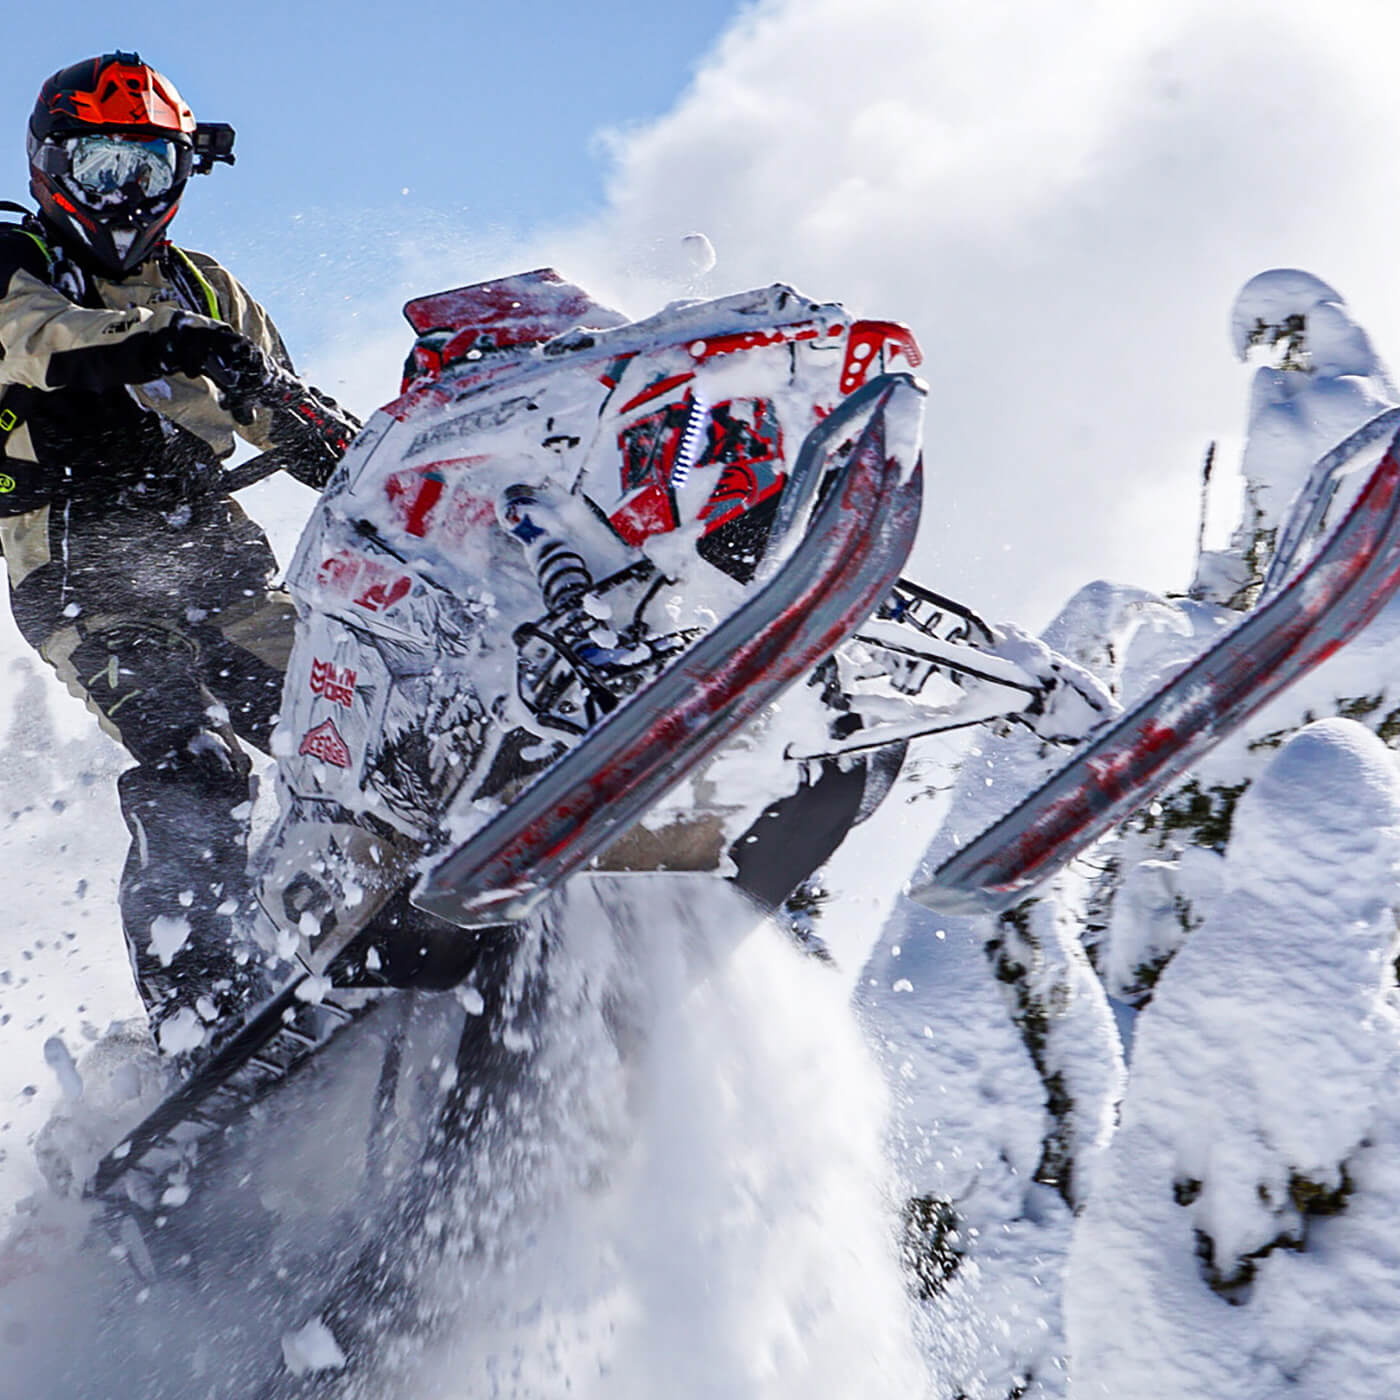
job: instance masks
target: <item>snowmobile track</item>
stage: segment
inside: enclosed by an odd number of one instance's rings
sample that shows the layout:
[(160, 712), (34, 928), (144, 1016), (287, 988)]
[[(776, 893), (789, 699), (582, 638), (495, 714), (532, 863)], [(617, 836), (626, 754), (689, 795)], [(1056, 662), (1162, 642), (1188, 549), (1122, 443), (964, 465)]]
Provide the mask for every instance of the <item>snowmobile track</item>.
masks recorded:
[(104, 1222), (130, 1251), (136, 1271), (148, 1276), (154, 1268), (143, 1243), (132, 1236), (130, 1223), (153, 1227), (166, 1179), (189, 1169), (193, 1155), (204, 1156), (226, 1129), (241, 1118), (271, 1086), (287, 1079), (338, 1033), (378, 1004), (374, 998), (353, 1006), (326, 999), (314, 1003), (303, 996), (307, 978), (303, 974), (268, 1002), (203, 1066), (167, 1098), (141, 1124), (99, 1162), (86, 1194), (105, 1203)]

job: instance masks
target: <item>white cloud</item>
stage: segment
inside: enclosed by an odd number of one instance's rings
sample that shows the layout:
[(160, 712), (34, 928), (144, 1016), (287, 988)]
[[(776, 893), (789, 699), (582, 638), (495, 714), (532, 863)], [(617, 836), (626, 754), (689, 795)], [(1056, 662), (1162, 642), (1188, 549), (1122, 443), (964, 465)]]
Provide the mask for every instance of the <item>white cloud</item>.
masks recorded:
[[(1400, 284), (1394, 242), (1400, 97), (1388, 68), (1400, 36), (1400, 18), (1384, 0), (1337, 0), (1326, 9), (1244, 0), (1043, 0), (768, 0), (741, 14), (666, 117), (602, 137), (614, 161), (605, 210), (588, 224), (518, 235), (451, 224), (369, 244), (396, 247), (402, 275), (381, 279), (382, 304), (361, 300), (308, 369), (361, 408), (389, 397), (407, 341), (398, 306), (402, 297), (547, 263), (635, 315), (678, 295), (709, 295), (781, 280), (867, 315), (906, 320), (919, 334), (932, 391), (927, 436), (928, 494), (915, 575), (995, 616), (1040, 625), (1075, 587), (1095, 575), (1165, 589), (1187, 584), (1195, 539), (1199, 463), (1210, 438), (1235, 442), (1244, 420), (1246, 374), (1232, 363), (1227, 324), (1235, 291), (1267, 266), (1302, 265), (1338, 287), (1384, 353), (1400, 354)], [(698, 229), (715, 242), (718, 265), (701, 274), (682, 239)], [(1217, 511), (1236, 509), (1228, 478)]]
[[(1071, 588), (1095, 573), (1158, 587), (1182, 587), (1190, 574), (1200, 456), (1209, 438), (1239, 430), (1245, 381), (1232, 364), (1226, 330), (1233, 293), (1254, 271), (1301, 263), (1337, 284), (1385, 350), (1400, 319), (1389, 216), (1397, 192), (1390, 154), (1400, 134), (1400, 103), (1384, 70), (1400, 27), (1385, 5), (1354, 0), (1322, 10), (1234, 0), (1222, 6), (1137, 0), (1132, 5), (945, 0), (789, 0), (761, 5), (740, 18), (665, 119), (609, 138), (616, 164), (607, 211), (593, 225), (544, 237), (533, 250), (598, 293), (641, 311), (684, 289), (712, 293), (781, 279), (867, 314), (905, 319), (919, 332), (933, 389), (928, 434), (929, 490), (917, 572), (996, 615), (1041, 623)], [(719, 266), (696, 284), (679, 239), (698, 227), (716, 243)]]

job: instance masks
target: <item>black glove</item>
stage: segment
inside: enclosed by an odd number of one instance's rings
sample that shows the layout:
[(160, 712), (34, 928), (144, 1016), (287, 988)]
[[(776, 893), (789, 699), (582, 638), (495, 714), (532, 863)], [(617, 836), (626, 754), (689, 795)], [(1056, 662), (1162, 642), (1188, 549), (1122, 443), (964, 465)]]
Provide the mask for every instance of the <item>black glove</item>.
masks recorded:
[(223, 391), (233, 405), (241, 407), (267, 385), (272, 374), (272, 366), (268, 357), (259, 347), (228, 325), (208, 325), (184, 313), (177, 313), (166, 327), (151, 336), (153, 367), (156, 374), (177, 372), (192, 377), (207, 376)]
[(338, 405), (334, 399), (290, 376), (275, 375), (262, 400), (273, 408), (269, 426), (269, 436), (285, 460), (285, 468), (298, 480), (317, 489), (324, 486), (361, 425), (358, 419)]

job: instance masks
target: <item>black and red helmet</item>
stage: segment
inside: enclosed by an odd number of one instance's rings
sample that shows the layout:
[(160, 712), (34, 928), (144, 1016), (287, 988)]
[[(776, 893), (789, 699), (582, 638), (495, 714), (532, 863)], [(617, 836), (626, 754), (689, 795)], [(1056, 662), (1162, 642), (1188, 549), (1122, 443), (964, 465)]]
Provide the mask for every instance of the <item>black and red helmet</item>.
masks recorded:
[(134, 53), (115, 52), (80, 62), (56, 73), (43, 84), (29, 122), (28, 141), (32, 191), (46, 220), (77, 243), (73, 250), (112, 275), (121, 276), (143, 262), (158, 245), (176, 211), (190, 174), (210, 168), (214, 160), (232, 161), (232, 130), (224, 126), (199, 124), (173, 84)]

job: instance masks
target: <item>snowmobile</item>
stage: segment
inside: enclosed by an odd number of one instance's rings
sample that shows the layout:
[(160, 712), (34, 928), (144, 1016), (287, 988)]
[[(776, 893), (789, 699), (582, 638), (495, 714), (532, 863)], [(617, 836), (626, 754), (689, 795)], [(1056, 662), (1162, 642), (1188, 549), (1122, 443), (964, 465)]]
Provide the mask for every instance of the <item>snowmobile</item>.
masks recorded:
[[(699, 963), (777, 909), (888, 792), (911, 736), (1018, 714), (1048, 737), (1075, 740), (1113, 709), (1095, 681), (1023, 636), (991, 628), (970, 610), (901, 577), (920, 510), (923, 388), (914, 336), (897, 323), (862, 320), (782, 286), (674, 307), (632, 323), (545, 269), (415, 300), (405, 310), (415, 335), (399, 396), (363, 426), (314, 509), (287, 575), (301, 617), (276, 738), (276, 810), (251, 856), (259, 903), (257, 947), (276, 989), (237, 1026), (217, 1028), (210, 1054), (97, 1164), (86, 1187), (115, 1250), (148, 1290), (206, 1272), (231, 1219), (272, 1267), (262, 1316), (302, 1311), (352, 1360), (369, 1349), (365, 1320), (396, 1312), (413, 1251), (386, 1260), (383, 1237), (421, 1238), (425, 1220), (520, 1108), (583, 923), (623, 949), (598, 991), (611, 1036), (624, 1043), (644, 996), (622, 996), (647, 939), (690, 940)], [(304, 1158), (331, 1140), (352, 1169), (316, 1179), (324, 1210), (310, 1222), (272, 1224), (256, 1162), (261, 1145), (302, 1130)], [(259, 1312), (245, 1298), (242, 1318), (200, 1321), (204, 1332), (250, 1327)], [(240, 487), (276, 463), (235, 467)], [(295, 385), (270, 390), (295, 408)]]
[[(919, 520), (923, 387), (912, 333), (778, 286), (627, 320), (547, 269), (416, 299), (405, 308), (415, 334), (400, 395), (364, 425), (313, 511), (287, 576), (301, 616), (276, 741), (277, 810), (254, 851), (262, 948), (280, 986), (238, 1026), (222, 1029), (209, 1056), (99, 1163), (88, 1186), (121, 1255), (147, 1285), (201, 1266), (201, 1248), (231, 1209), (268, 1217), (238, 1194), (269, 1126), (328, 1134), (326, 1065), (341, 1067), (334, 1151), (354, 1161), (345, 1190), (297, 1238), (268, 1246), (284, 1284), (267, 1309), (299, 1308), (333, 1370), (369, 1355), (371, 1334), (401, 1327), (429, 1223), (530, 1104), (532, 1076), (566, 985), (598, 1002), (618, 1044), (637, 1031), (627, 995), (649, 940), (688, 939), (716, 956), (715, 925), (741, 936), (788, 898), (887, 793), (913, 738), (992, 721), (1026, 723), (1046, 741), (1079, 745), (1051, 793), (1113, 790), (1116, 812), (1149, 796), (1206, 737), (1352, 631), (1400, 581), (1400, 468), (1387, 452), (1332, 541), (1309, 555), (1326, 524), (1319, 502), (1356, 463), (1353, 451), (1323, 470), (1289, 546), (1297, 571), (1210, 656), (1235, 691), (1189, 679), (1158, 697), (1148, 738), (1090, 675), (1036, 641), (901, 576)], [(937, 878), (982, 900), (1021, 890), (1083, 844), (1088, 820), (1066, 820), (1032, 851), (1041, 807), (972, 849), (1015, 853), (1014, 869)], [(577, 927), (603, 928), (613, 952), (578, 976)], [(1125, 735), (1153, 760), (1107, 779), (1101, 760)], [(1277, 641), (1262, 676), (1241, 667), (1263, 633)], [(1206, 697), (1167, 737), (1163, 717), (1187, 695)]]
[[(894, 323), (862, 321), (780, 286), (626, 321), (547, 269), (412, 301), (405, 312), (417, 333), (400, 397), (372, 417), (349, 450), (306, 527), (287, 579), (301, 615), (278, 734), (278, 815), (253, 856), (265, 926), (260, 937), (283, 957), (287, 986), (267, 1009), (231, 1035), (180, 1103), (233, 1063), (253, 1069), (247, 1046), (293, 1011), (298, 1045), (335, 1028), (339, 1011), (327, 988), (460, 987), (482, 950), (576, 874), (724, 875), (761, 909), (775, 909), (884, 797), (910, 737), (1020, 713), (1046, 737), (1076, 740), (1113, 708), (1093, 678), (1016, 633), (995, 631), (968, 609), (899, 576), (918, 523), (923, 386), (908, 373), (921, 359), (910, 331)], [(135, 1167), (130, 1149), (97, 1173), (98, 1192)], [(763, 713), (783, 693), (781, 726)]]

